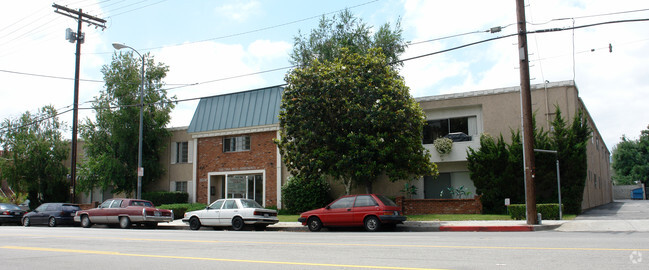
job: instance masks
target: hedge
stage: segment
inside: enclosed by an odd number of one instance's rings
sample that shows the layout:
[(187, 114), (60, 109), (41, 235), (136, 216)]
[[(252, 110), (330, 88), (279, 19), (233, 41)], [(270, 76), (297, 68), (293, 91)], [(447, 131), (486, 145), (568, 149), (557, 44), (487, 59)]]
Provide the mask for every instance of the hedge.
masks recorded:
[(179, 219), (183, 218), (185, 213), (187, 212), (204, 209), (207, 205), (200, 203), (179, 203), (175, 204), (167, 204), (161, 205), (157, 208), (164, 209), (174, 210), (173, 211), (174, 215), (174, 219)]
[[(559, 220), (559, 205), (555, 203), (553, 204), (536, 204), (537, 209), (537, 213), (541, 213), (543, 220)], [(526, 204), (513, 204), (508, 206), (508, 210), (511, 218), (515, 220), (522, 220), (526, 219)]]
[(176, 192), (158, 191), (156, 192), (146, 192), (142, 193), (142, 199), (151, 201), (155, 205), (173, 204), (182, 203), (187, 203), (189, 197), (188, 193), (182, 192)]
[(306, 211), (323, 207), (327, 205), (331, 200), (328, 195), (331, 188), (329, 184), (324, 177), (318, 177), (292, 176), (282, 188), (282, 197), (283, 207), (281, 207), (287, 211), (284, 213), (298, 214)]

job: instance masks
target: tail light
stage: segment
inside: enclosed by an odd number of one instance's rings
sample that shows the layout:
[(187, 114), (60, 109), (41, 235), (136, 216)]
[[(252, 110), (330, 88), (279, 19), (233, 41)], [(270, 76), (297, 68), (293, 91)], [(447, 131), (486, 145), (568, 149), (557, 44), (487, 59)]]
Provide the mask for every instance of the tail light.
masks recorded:
[(11, 215), (11, 212), (9, 211), (5, 211), (1, 213), (4, 215)]

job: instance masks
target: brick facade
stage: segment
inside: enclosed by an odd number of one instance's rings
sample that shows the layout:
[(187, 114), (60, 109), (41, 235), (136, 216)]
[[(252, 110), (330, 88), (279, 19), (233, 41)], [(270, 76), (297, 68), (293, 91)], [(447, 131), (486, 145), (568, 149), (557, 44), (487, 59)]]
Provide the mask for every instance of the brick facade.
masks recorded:
[(404, 199), (404, 197), (397, 197), (396, 200), (397, 205), (401, 206), (404, 215), (436, 214), (482, 214), (482, 204), (480, 200), (480, 196), (476, 196), (472, 199)]
[(235, 136), (242, 136), (246, 135), (250, 136), (250, 150), (238, 152), (223, 152), (223, 139), (230, 136), (221, 136), (201, 138), (197, 139), (197, 173), (196, 177), (197, 181), (196, 194), (198, 202), (207, 204), (208, 182), (208, 173), (239, 172), (261, 170), (265, 170), (265, 206), (273, 206), (277, 205), (277, 147), (272, 140), (276, 137), (276, 131), (263, 132), (246, 134), (239, 134)]

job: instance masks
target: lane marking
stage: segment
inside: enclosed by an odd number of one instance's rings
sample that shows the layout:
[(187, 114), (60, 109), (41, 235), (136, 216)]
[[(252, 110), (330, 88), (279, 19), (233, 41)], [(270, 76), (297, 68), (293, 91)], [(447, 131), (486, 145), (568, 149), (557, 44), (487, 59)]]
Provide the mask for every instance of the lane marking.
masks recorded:
[(290, 265), (309, 266), (317, 266), (339, 268), (360, 268), (383, 269), (421, 270), (441, 270), (443, 269), (424, 268), (402, 267), (381, 266), (359, 265), (332, 264), (318, 263), (295, 262), (273, 261), (252, 260), (238, 259), (209, 258), (203, 257), (193, 257), (179, 256), (161, 255), (139, 254), (124, 253), (109, 251), (84, 250), (49, 248), (29, 247), (15, 246), (2, 246), (0, 248), (5, 249), (19, 250), (38, 251), (52, 252), (73, 253), (101, 255), (120, 256), (154, 258), (179, 259), (188, 260), (216, 261), (227, 262), (249, 263), (264, 264)]
[(393, 244), (365, 244), (343, 243), (315, 243), (293, 242), (247, 241), (215, 240), (198, 240), (176, 239), (161, 239), (139, 238), (111, 237), (68, 236), (52, 235), (20, 234), (0, 234), (0, 236), (22, 236), (37, 237), (60, 238), (85, 239), (116, 240), (154, 242), (170, 242), (193, 243), (220, 243), (243, 244), (283, 245), (321, 246), (341, 246), (364, 247), (389, 247), (412, 248), (444, 248), (467, 249), (492, 249), (515, 250), (564, 250), (587, 251), (649, 251), (649, 248), (600, 248), (578, 247), (518, 247), (514, 246), (510, 247), (502, 246), (474, 246), (430, 245), (415, 245)]

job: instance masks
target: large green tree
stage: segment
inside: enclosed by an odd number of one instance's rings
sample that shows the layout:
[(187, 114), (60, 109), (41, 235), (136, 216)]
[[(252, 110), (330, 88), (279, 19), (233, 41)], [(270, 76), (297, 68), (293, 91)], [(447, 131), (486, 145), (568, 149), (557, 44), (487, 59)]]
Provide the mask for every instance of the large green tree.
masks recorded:
[(614, 170), (613, 178), (616, 184), (623, 185), (628, 185), (633, 184), (637, 181), (647, 184), (649, 181), (649, 125), (646, 130), (642, 130), (640, 136), (637, 140), (631, 140), (624, 136), (620, 139), (623, 140), (615, 146), (613, 150), (613, 161), (612, 166)]
[(26, 111), (20, 118), (13, 120), (7, 119), (3, 122), (0, 131), (0, 143), (4, 152), (0, 158), (0, 179), (5, 179), (15, 192), (27, 193), (31, 208), (44, 202), (57, 201), (68, 201), (69, 182), (67, 180), (68, 169), (64, 166), (64, 162), (68, 157), (70, 151), (68, 143), (63, 139), (61, 131), (64, 127), (58, 119), (56, 110), (51, 106), (45, 106), (35, 114)]
[[(93, 103), (93, 107), (96, 112), (96, 120), (86, 119), (80, 128), (85, 145), (86, 160), (82, 163), (79, 173), (79, 187), (83, 190), (89, 190), (95, 187), (100, 187), (104, 189), (112, 188), (114, 193), (122, 192), (131, 193), (136, 189), (137, 181), (138, 145), (140, 104), (141, 64), (141, 59), (133, 57), (132, 53), (121, 54), (114, 54), (111, 64), (103, 67), (101, 71), (104, 75), (105, 87)], [(163, 81), (169, 68), (161, 63), (155, 63), (153, 57), (145, 54), (146, 64), (144, 95), (144, 121), (143, 130), (142, 165), (145, 169), (143, 180), (143, 185), (160, 177), (164, 172), (159, 161), (160, 154), (166, 147), (165, 141), (171, 134), (164, 128), (170, 122), (170, 113), (174, 107), (172, 102), (176, 97), (168, 97)]]
[(340, 56), (332, 61), (314, 59), (310, 65), (294, 69), (286, 75), (287, 86), (282, 99), (280, 115), (281, 138), (278, 143), (285, 162), (293, 175), (319, 175), (324, 174), (343, 181), (348, 194), (353, 184), (364, 185), (370, 193), (372, 184), (381, 174), (386, 174), (392, 181), (409, 180), (426, 175), (436, 175), (436, 167), (430, 160), (430, 155), (422, 144), (422, 132), (425, 121), (424, 113), (416, 101), (410, 96), (408, 88), (396, 70), (387, 64), (387, 59), (379, 49), (370, 49), (367, 54), (361, 55), (342, 48)]
[[(474, 182), (477, 194), (481, 194), (484, 211), (490, 213), (503, 213), (505, 209), (503, 203), (505, 198), (510, 198), (513, 203), (524, 203), (523, 162), (522, 147), (520, 131), (511, 131), (511, 144), (505, 142), (501, 134), (497, 140), (487, 135), (481, 135), (480, 149), (469, 149), (467, 159), (471, 178)], [(535, 149), (557, 150), (561, 168), (560, 172), (562, 200), (567, 213), (580, 213), (587, 172), (587, 164), (586, 147), (591, 131), (583, 117), (583, 112), (579, 111), (575, 114), (571, 124), (565, 122), (558, 107), (555, 111), (555, 118), (552, 124), (552, 131), (548, 132), (535, 128), (533, 132)], [(557, 156), (546, 153), (535, 153), (535, 178), (536, 202), (541, 203), (556, 203), (558, 197), (556, 169), (556, 162)]]
[(381, 26), (376, 32), (372, 33), (372, 27), (363, 22), (360, 18), (356, 18), (349, 10), (345, 10), (330, 18), (322, 17), (317, 28), (311, 30), (311, 32), (307, 37), (300, 32), (294, 39), (293, 51), (290, 55), (290, 59), (292, 64), (300, 66), (306, 66), (316, 59), (322, 62), (324, 60), (332, 61), (336, 58), (342, 57), (343, 52), (342, 48), (346, 48), (346, 53), (367, 54), (371, 48), (380, 48), (386, 58), (386, 63), (394, 66), (401, 65), (397, 58), (405, 51), (407, 44), (403, 39), (400, 21), (396, 22), (394, 28), (388, 23)]

